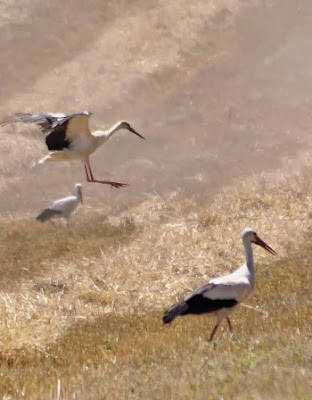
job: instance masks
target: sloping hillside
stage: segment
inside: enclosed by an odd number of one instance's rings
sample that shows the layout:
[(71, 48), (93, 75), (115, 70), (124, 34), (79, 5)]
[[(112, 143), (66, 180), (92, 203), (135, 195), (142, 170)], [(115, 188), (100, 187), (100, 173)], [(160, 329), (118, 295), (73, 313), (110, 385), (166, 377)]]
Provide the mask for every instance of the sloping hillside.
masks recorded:
[[(85, 109), (92, 111), (91, 129), (106, 127), (120, 119), (127, 119), (148, 140), (142, 141), (121, 131), (91, 158), (96, 177), (117, 179), (131, 186), (117, 190), (85, 181), (82, 163), (57, 163), (41, 166), (33, 165), (46, 151), (42, 135), (37, 128), (19, 124), (0, 128), (0, 266), (1, 277), (0, 306), (0, 397), (4, 399), (241, 399), (304, 400), (312, 397), (311, 294), (311, 105), (311, 1), (282, 0), (253, 1), (233, 0), (186, 1), (142, 0), (44, 2), (19, 0), (5, 0), (0, 3), (1, 61), (1, 119), (14, 112), (61, 111), (70, 113)], [(200, 284), (239, 265), (244, 260), (240, 232), (250, 225), (279, 253), (278, 259), (255, 248), (257, 283), (255, 291), (233, 316), (236, 339), (230, 338), (224, 325), (212, 344), (207, 342), (214, 321), (205, 316), (179, 319), (169, 326), (162, 326), (162, 316), (165, 309)], [(34, 217), (53, 200), (69, 194), (75, 182), (83, 182), (84, 201), (67, 229), (60, 220), (54, 224), (39, 224)]]

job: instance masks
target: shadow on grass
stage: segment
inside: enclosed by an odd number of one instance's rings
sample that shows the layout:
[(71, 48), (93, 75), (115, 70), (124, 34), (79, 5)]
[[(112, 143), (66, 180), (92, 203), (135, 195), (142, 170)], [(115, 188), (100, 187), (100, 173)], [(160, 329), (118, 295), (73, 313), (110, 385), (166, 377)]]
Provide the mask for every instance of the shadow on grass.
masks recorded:
[(68, 229), (60, 220), (55, 227), (49, 223), (43, 224), (27, 220), (23, 220), (8, 222), (4, 224), (0, 227), (0, 272), (3, 280), (17, 282), (23, 277), (27, 278), (41, 272), (47, 261), (61, 260), (66, 261), (78, 259), (82, 257), (97, 257), (110, 246), (119, 246), (131, 239), (136, 231), (136, 227), (132, 221), (128, 220), (121, 221), (117, 226), (108, 223), (105, 216), (92, 214), (78, 218)]

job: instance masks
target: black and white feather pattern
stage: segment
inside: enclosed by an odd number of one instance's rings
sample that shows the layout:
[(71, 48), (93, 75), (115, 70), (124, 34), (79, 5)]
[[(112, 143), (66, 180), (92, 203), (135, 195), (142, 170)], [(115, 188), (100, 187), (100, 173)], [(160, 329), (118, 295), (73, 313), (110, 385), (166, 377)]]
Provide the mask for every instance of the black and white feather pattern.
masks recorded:
[(224, 308), (233, 308), (238, 302), (235, 298), (235, 293), (229, 293), (225, 285), (217, 285), (211, 282), (209, 282), (199, 287), (189, 295), (166, 311), (163, 318), (163, 322), (166, 323), (173, 321), (176, 317), (189, 314), (195, 314), (212, 313)]
[(50, 151), (60, 151), (70, 147), (72, 141), (80, 135), (82, 136), (91, 135), (88, 125), (89, 118), (92, 113), (85, 111), (86, 112), (76, 113), (68, 115), (61, 113), (45, 113), (41, 114), (19, 113), (14, 114), (11, 118), (3, 122), (1, 125), (6, 125), (15, 122), (32, 123), (38, 125), (43, 133), (46, 134), (46, 145)]

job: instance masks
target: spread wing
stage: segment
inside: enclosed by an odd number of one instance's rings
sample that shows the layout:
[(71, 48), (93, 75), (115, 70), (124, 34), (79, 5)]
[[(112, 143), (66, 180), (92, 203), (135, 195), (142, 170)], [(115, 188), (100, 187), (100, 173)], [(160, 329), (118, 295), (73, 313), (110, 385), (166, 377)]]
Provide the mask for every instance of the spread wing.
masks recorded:
[(9, 124), (18, 122), (29, 123), (33, 123), (38, 125), (43, 133), (49, 133), (57, 126), (61, 124), (68, 117), (64, 114), (60, 113), (44, 113), (46, 114), (15, 113), (8, 119), (2, 122), (0, 126), (4, 126)]
[(89, 120), (91, 113), (86, 111), (84, 112), (67, 115), (60, 113), (32, 114), (15, 114), (7, 120), (1, 123), (2, 126), (12, 123), (18, 122), (29, 123), (33, 123), (38, 125), (43, 133), (47, 134), (46, 139), (47, 148), (52, 151), (61, 150), (65, 148), (69, 148), (71, 143), (77, 139), (84, 137), (90, 136), (91, 134), (89, 127)]

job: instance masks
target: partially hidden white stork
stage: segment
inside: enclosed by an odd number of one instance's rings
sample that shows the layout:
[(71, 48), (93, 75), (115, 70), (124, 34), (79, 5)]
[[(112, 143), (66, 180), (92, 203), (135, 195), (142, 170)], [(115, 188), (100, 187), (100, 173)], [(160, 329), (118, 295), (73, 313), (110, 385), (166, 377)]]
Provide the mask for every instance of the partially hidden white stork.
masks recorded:
[(190, 314), (200, 314), (209, 313), (216, 316), (216, 323), (211, 333), (209, 341), (212, 341), (221, 321), (226, 318), (228, 323), (229, 329), (232, 336), (233, 330), (229, 315), (239, 303), (249, 295), (254, 288), (255, 278), (252, 243), (259, 245), (272, 254), (277, 256), (276, 252), (262, 240), (258, 236), (254, 230), (247, 228), (242, 232), (242, 239), (245, 250), (246, 260), (244, 264), (230, 274), (214, 278), (207, 283), (199, 287), (189, 295), (179, 302), (170, 307), (164, 314), (163, 321), (165, 324), (169, 323), (179, 316)]
[(135, 134), (144, 140), (145, 138), (133, 129), (127, 121), (119, 121), (109, 129), (105, 131), (99, 130), (91, 132), (89, 128), (89, 120), (91, 113), (86, 111), (84, 112), (67, 115), (60, 113), (32, 114), (15, 114), (7, 120), (1, 123), (2, 126), (15, 122), (34, 123), (40, 126), (41, 130), (46, 136), (45, 142), (50, 153), (38, 161), (41, 164), (47, 161), (67, 161), (80, 159), (83, 162), (85, 169), (87, 181), (110, 185), (116, 188), (123, 187), (128, 185), (120, 182), (96, 180), (93, 175), (90, 164), (90, 155), (99, 147), (104, 143), (117, 131), (121, 129), (125, 129)]
[(44, 210), (37, 216), (36, 220), (43, 222), (56, 218), (64, 218), (69, 226), (69, 220), (71, 215), (75, 210), (78, 207), (79, 203), (83, 203), (82, 192), (82, 185), (78, 182), (75, 186), (75, 195), (66, 197), (55, 201), (51, 206)]

